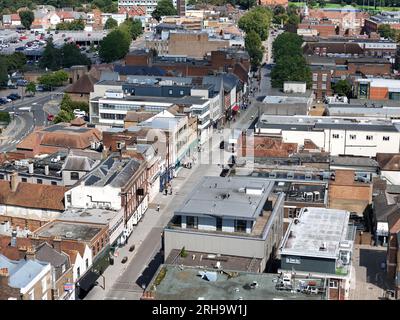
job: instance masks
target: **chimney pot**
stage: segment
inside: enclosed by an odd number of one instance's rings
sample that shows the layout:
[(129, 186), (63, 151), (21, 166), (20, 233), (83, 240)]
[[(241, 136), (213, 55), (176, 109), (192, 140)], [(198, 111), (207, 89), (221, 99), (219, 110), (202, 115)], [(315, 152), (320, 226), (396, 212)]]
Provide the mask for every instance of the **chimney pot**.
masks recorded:
[(26, 251), (26, 259), (29, 260), (34, 260), (36, 256), (36, 252), (35, 248), (31, 247), (29, 247)]
[(45, 175), (48, 176), (49, 174), (49, 165), (45, 165)]
[(33, 174), (34, 172), (34, 164), (33, 163), (29, 163), (28, 170), (29, 174)]
[(0, 268), (0, 276), (7, 277), (9, 276), (9, 272), (8, 268)]

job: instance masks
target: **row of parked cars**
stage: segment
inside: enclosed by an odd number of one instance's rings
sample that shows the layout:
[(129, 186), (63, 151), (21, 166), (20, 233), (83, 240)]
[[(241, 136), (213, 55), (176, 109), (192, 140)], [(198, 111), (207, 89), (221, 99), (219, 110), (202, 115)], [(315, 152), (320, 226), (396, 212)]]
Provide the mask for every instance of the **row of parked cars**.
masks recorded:
[(15, 93), (13, 93), (5, 97), (0, 97), (0, 105), (4, 105), (5, 104), (16, 100), (21, 99), (21, 96)]

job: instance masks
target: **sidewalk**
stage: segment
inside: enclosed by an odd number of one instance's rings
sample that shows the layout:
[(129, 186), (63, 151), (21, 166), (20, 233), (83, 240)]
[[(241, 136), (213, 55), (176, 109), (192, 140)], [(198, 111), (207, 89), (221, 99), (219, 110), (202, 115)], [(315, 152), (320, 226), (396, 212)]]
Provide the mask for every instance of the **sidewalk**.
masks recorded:
[[(187, 185), (196, 183), (197, 179), (192, 176), (195, 175), (201, 177), (207, 174), (219, 174), (220, 168), (216, 166), (200, 166), (198, 162), (190, 169), (182, 168), (178, 173), (177, 177), (171, 181), (173, 191), (173, 195), (166, 196), (161, 193), (157, 194), (153, 202), (149, 204), (149, 207), (139, 224), (135, 226), (127, 244), (118, 250), (118, 256), (114, 258), (114, 265), (108, 267), (103, 274), (106, 280), (106, 291), (100, 287), (103, 283), (102, 277), (98, 279), (99, 285), (94, 287), (88, 294), (85, 299), (92, 300), (117, 299), (113, 297), (112, 291), (128, 291), (132, 299), (135, 295), (139, 297), (142, 291), (136, 283), (138, 276), (129, 277), (129, 281), (124, 281), (122, 277), (127, 269), (138, 268), (144, 270), (161, 245), (160, 238), (157, 238), (158, 231), (161, 234), (163, 228), (173, 215), (174, 210), (183, 200), (187, 192), (191, 190)], [(150, 259), (146, 257), (139, 257), (146, 248), (152, 251)], [(152, 239), (156, 248), (146, 247), (143, 248), (143, 244), (150, 246), (148, 236)], [(122, 264), (121, 259), (126, 256), (129, 258), (127, 264)], [(135, 250), (129, 253), (129, 248), (135, 244)], [(160, 212), (155, 211), (158, 204), (160, 205)], [(138, 261), (143, 259), (147, 261)]]

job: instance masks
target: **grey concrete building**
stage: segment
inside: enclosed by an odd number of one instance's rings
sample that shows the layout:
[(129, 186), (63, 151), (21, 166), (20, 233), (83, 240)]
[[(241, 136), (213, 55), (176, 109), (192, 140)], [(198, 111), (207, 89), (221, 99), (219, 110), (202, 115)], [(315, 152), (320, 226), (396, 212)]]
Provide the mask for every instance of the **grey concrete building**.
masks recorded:
[(180, 207), (175, 213), (173, 218), (164, 230), (164, 241), (165, 257), (169, 256), (172, 250), (184, 248), (189, 251), (221, 255), (228, 255), (248, 258), (258, 265), (257, 271), (262, 272), (266, 269), (268, 262), (271, 262), (283, 234), (283, 213), (284, 193), (273, 193), (274, 182), (259, 178), (237, 177), (224, 178), (218, 177), (204, 177), (191, 192)]

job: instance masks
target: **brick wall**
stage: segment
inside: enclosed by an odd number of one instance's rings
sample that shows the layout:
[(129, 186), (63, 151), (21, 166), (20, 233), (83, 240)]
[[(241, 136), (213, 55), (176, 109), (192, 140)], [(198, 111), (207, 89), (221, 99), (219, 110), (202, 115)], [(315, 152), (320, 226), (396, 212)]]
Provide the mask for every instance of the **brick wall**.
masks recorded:
[(47, 221), (36, 220), (30, 219), (21, 218), (1, 215), (0, 218), (0, 222), (10, 221), (12, 227), (17, 227), (17, 226), (23, 229), (26, 227), (31, 231), (34, 231), (43, 225), (47, 223)]

